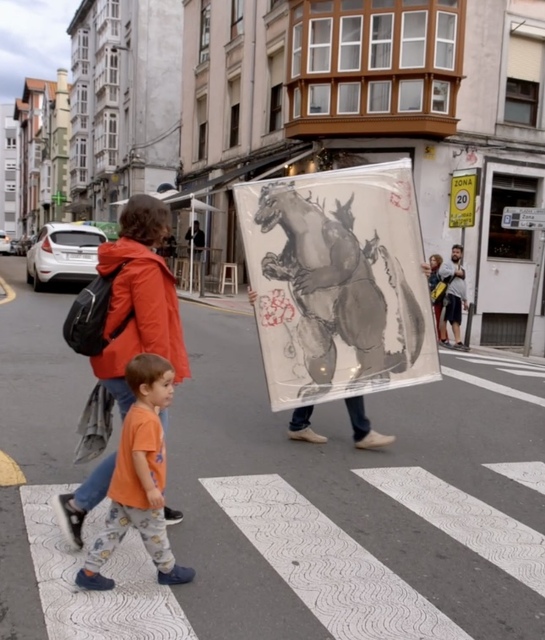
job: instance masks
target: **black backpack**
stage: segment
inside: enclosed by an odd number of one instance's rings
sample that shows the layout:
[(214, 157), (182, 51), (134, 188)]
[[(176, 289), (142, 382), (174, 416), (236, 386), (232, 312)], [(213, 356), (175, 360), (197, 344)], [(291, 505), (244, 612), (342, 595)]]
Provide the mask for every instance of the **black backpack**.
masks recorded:
[(93, 356), (100, 355), (107, 345), (122, 333), (134, 315), (134, 310), (132, 310), (118, 328), (110, 334), (108, 341), (103, 335), (109, 307), (109, 303), (113, 281), (127, 263), (124, 263), (109, 275), (104, 277), (99, 275), (85, 288), (77, 296), (67, 316), (63, 326), (63, 336), (68, 345), (77, 353), (87, 356)]

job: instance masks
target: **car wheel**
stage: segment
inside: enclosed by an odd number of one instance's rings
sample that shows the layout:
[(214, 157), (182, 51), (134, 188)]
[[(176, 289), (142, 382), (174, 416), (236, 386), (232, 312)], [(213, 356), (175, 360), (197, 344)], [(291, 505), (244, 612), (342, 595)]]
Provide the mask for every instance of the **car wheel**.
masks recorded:
[(34, 281), (34, 280), (29, 271), (27, 265), (27, 271), (26, 280), (27, 284), (32, 285)]
[(33, 280), (33, 287), (35, 292), (43, 292), (45, 289), (45, 284), (40, 281), (38, 274), (36, 270)]

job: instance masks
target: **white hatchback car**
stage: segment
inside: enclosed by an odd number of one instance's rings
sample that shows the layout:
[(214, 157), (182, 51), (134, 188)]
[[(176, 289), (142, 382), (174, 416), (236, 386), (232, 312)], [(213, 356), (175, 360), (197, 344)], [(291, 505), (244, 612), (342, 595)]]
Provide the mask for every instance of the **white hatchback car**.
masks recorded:
[(6, 233), (5, 231), (1, 230), (0, 231), (0, 254), (9, 255), (10, 253), (10, 238)]
[(46, 283), (57, 281), (74, 281), (89, 282), (97, 276), (96, 266), (98, 262), (97, 250), (100, 245), (107, 241), (107, 237), (101, 230), (95, 227), (62, 223), (47, 223), (41, 230), (35, 243), (27, 252), (27, 284), (34, 284), (34, 291), (42, 291)]

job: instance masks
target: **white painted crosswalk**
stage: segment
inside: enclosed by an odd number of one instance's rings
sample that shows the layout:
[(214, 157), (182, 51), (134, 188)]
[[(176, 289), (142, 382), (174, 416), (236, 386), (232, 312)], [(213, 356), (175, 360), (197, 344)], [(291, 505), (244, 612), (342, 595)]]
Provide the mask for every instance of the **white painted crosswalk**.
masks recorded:
[[(242, 558), (252, 546), (283, 579), (286, 586), (324, 627), (324, 632), (336, 640), (471, 640), (472, 636), (416, 590), (405, 574), (403, 579), (387, 566), (389, 560), (374, 556), (278, 474), (201, 478), (203, 487), (219, 506), (214, 517), (226, 519), (244, 535), (230, 551)], [(125, 540), (107, 566), (107, 575), (114, 578), (119, 586), (112, 592), (84, 593), (74, 586), (74, 576), (84, 560), (84, 552), (72, 553), (62, 539), (48, 502), (53, 494), (70, 490), (67, 486), (26, 486), (20, 487), (24, 514), (49, 640), (107, 640), (136, 638), (198, 640), (194, 628), (198, 620), (189, 619), (178, 602), (179, 592), (157, 585), (155, 569), (135, 531)], [(419, 467), (352, 469), (364, 482), (378, 489), (378, 501), (395, 501), (426, 522), (421, 535), (439, 530), (462, 545), (460, 553), (474, 552), (539, 595), (545, 598), (545, 527), (539, 532), (460, 489)], [(517, 482), (523, 490), (545, 494), (545, 463), (541, 462), (485, 463), (482, 473), (497, 472), (500, 484)], [(91, 513), (86, 524), (86, 542), (90, 541), (103, 522), (106, 504)], [(229, 597), (238, 597), (235, 590)]]

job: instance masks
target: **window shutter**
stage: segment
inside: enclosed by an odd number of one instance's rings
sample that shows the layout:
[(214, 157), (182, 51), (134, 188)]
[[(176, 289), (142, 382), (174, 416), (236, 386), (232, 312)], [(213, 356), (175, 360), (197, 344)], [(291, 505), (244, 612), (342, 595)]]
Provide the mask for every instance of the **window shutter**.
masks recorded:
[(538, 83), (542, 81), (542, 71), (543, 45), (542, 41), (511, 35), (509, 44), (508, 77)]
[(270, 67), (271, 83), (271, 87), (281, 84), (283, 84), (284, 78), (284, 56), (283, 51), (275, 55), (270, 58)]

